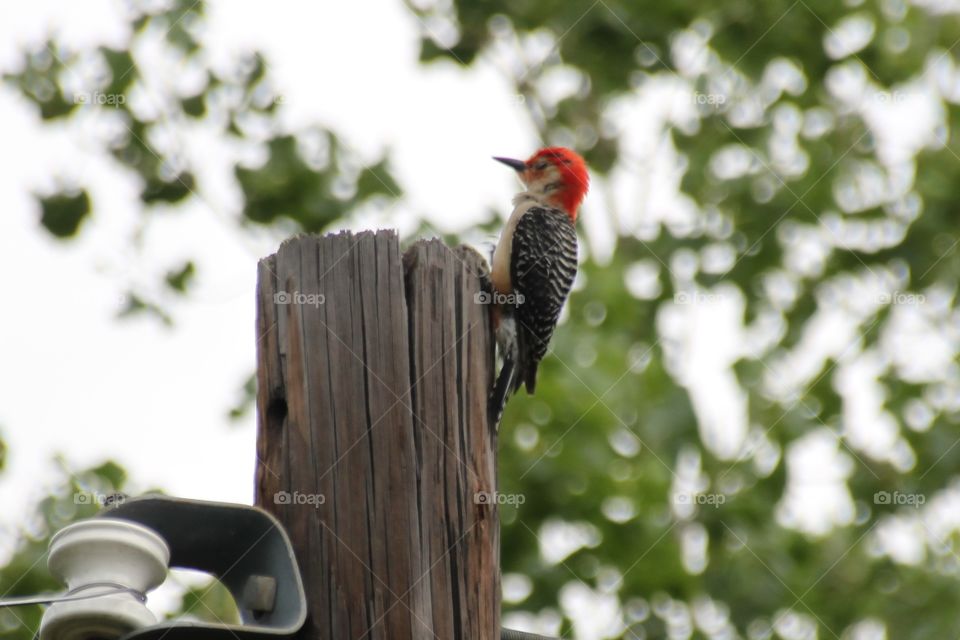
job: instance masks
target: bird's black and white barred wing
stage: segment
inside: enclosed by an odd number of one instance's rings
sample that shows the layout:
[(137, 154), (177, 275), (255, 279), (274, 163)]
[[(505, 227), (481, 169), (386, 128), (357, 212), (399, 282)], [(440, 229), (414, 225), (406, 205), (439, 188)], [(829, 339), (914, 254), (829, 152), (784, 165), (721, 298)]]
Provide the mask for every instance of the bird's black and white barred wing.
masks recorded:
[(545, 354), (564, 303), (569, 293), (576, 275), (578, 246), (574, 224), (567, 214), (557, 209), (536, 206), (530, 208), (518, 221), (512, 238), (510, 276), (514, 291), (518, 296), (515, 315), (518, 341), (518, 369), (513, 388), (525, 384), (528, 393), (534, 393), (538, 365)]

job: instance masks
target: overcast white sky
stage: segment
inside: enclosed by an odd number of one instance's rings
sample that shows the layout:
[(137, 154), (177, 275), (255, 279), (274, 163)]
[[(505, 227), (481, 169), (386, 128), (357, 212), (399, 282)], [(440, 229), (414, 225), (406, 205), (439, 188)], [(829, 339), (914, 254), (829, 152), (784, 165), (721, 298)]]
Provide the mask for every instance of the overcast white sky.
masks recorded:
[[(279, 237), (237, 232), (233, 223), (240, 200), (228, 172), (228, 152), (201, 129), (183, 145), (202, 168), (203, 200), (153, 218), (140, 252), (129, 245), (139, 220), (135, 186), (111, 172), (109, 163), (84, 144), (84, 132), (38, 127), (38, 118), (15, 93), (0, 83), (0, 279), (4, 292), (0, 325), (0, 427), (10, 447), (9, 468), (0, 481), (0, 559), (8, 549), (15, 528), (54, 481), (53, 454), (62, 453), (73, 467), (83, 467), (114, 457), (131, 471), (134, 490), (158, 486), (178, 496), (248, 503), (252, 501), (255, 433), (253, 416), (233, 425), (225, 417), (254, 361), (254, 295), (256, 260), (275, 251)], [(269, 5), (251, 0), (212, 0), (203, 44), (219, 59), (253, 47), (263, 51), (292, 128), (316, 123), (333, 128), (367, 160), (390, 148), (394, 171), (409, 195), (398, 207), (357, 220), (355, 227), (405, 225), (422, 215), (443, 231), (472, 227), (490, 210), (506, 213), (516, 182), (490, 155), (527, 156), (539, 143), (503, 71), (512, 63), (487, 56), (467, 72), (448, 63), (418, 65), (418, 20), (396, 0), (345, 3), (287, 2)], [(679, 159), (662, 137), (662, 123), (692, 119), (692, 104), (677, 78), (655, 82), (610, 106), (628, 157), (612, 174), (613, 194), (599, 181), (584, 206), (582, 230), (595, 256), (610, 250), (612, 218), (625, 231), (641, 234), (640, 225), (689, 214), (695, 204), (678, 196)], [(752, 340), (743, 324), (743, 298), (737, 290), (719, 288), (701, 306), (666, 305), (659, 325), (676, 378), (689, 387), (705, 442), (714, 453), (729, 459), (742, 446), (748, 427), (744, 396), (729, 368)], [(21, 46), (42, 42), (50, 32), (74, 46), (125, 40), (125, 24), (114, 0), (35, 0), (30, 3), (0, 3), (0, 72), (16, 62)], [(844, 484), (849, 461), (831, 434), (815, 432), (789, 460), (796, 470), (836, 457), (836, 479), (814, 478), (787, 519), (816, 528), (850, 521), (852, 502)], [(199, 281), (187, 300), (170, 301), (177, 327), (170, 331), (151, 319), (114, 320), (127, 281), (151, 283), (186, 257), (198, 257)], [(29, 190), (49, 188), (51, 173), (90, 186), (96, 207), (78, 242), (60, 243), (41, 231)], [(877, 131), (896, 131), (891, 122), (907, 123), (923, 139), (943, 115), (920, 89), (902, 94), (917, 103), (889, 104), (872, 115)], [(819, 358), (840, 354), (848, 345), (825, 342), (815, 335), (785, 370), (819, 367)], [(569, 591), (564, 607), (597, 611), (611, 605), (594, 594)], [(872, 382), (877, 373), (861, 360), (848, 374), (850, 388)], [(655, 277), (661, 267), (653, 258), (635, 266), (638, 277)], [(685, 256), (675, 255), (669, 267), (682, 282)], [(175, 80), (176, 69), (158, 69), (158, 76)], [(851, 100), (863, 100), (870, 90), (865, 84)], [(877, 418), (864, 408), (865, 421)]]

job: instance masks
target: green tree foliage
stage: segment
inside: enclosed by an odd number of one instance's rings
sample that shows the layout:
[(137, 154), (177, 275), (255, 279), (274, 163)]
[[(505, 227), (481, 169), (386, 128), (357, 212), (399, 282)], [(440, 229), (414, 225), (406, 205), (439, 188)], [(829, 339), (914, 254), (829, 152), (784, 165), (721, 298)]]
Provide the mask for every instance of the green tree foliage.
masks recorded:
[[(196, 37), (205, 19), (205, 4), (192, 0), (176, 0), (168, 3), (128, 2), (131, 38), (122, 51), (103, 46), (88, 50), (71, 50), (52, 40), (24, 53), (19, 65), (2, 77), (36, 107), (40, 118), (52, 126), (65, 126), (77, 131), (91, 122), (107, 123), (96, 143), (115, 161), (118, 171), (138, 179), (145, 221), (174, 207), (192, 204), (210, 206), (196, 177), (198, 159), (188, 157), (185, 143), (195, 126), (213, 127), (227, 143), (259, 146), (265, 159), (250, 166), (237, 160), (233, 170), (245, 199), (238, 225), (271, 225), (287, 233), (298, 230), (316, 232), (345, 217), (353, 209), (376, 198), (393, 199), (403, 192), (389, 172), (384, 157), (365, 165), (335, 133), (319, 126), (300, 131), (286, 131), (277, 114), (283, 99), (271, 83), (261, 54), (253, 50), (236, 58), (229, 66), (215, 65)], [(71, 239), (81, 230), (83, 221), (98, 208), (84, 185), (64, 184), (58, 192), (36, 195), (42, 214), (40, 226), (59, 239)], [(204, 80), (175, 87), (157, 78), (158, 61), (134, 53), (158, 38), (163, 41), (162, 61), (179, 69), (182, 76)], [(125, 296), (129, 301), (121, 316), (147, 312), (169, 324), (162, 300), (144, 290), (132, 290)], [(172, 265), (166, 289), (175, 294), (186, 294), (195, 271), (192, 265)]]
[[(955, 185), (960, 184), (959, 94), (954, 46), (960, 38), (960, 20), (934, 3), (893, 0), (734, 0), (721, 3), (522, 0), (507, 2), (457, 0), (409, 4), (423, 26), (422, 61), (477, 65), (494, 60), (508, 74), (543, 141), (577, 147), (596, 173), (594, 192), (583, 215), (605, 217), (618, 236), (611, 258), (588, 256), (534, 398), (519, 396), (509, 405), (501, 433), (501, 492), (526, 498), (503, 508), (503, 571), (528, 577), (530, 589), (505, 589), (504, 614), (540, 619), (568, 636), (612, 603), (608, 636), (630, 638), (863, 638), (879, 627), (891, 639), (956, 638), (960, 627), (952, 613), (958, 589), (955, 470), (960, 463), (957, 283), (960, 261)], [(230, 69), (212, 68), (196, 35), (204, 4), (178, 0), (162, 11), (133, 10), (133, 39), (125, 50), (66, 51), (54, 41), (29, 53), (7, 77), (49, 122), (67, 122), (91, 108), (117, 115), (129, 134), (102, 142), (121, 170), (138, 176), (146, 216), (200, 197), (197, 171), (169, 139), (198, 118), (218, 124), (224, 138), (260, 144), (264, 161), (234, 168), (245, 199), (239, 224), (289, 231), (324, 229), (368, 200), (401, 194), (384, 158), (361, 167), (335, 131), (284, 131), (277, 121), (278, 96), (260, 54), (250, 53)], [(747, 433), (733, 450), (718, 442), (709, 424), (733, 409), (702, 403), (686, 322), (716, 323), (715, 306), (733, 307), (738, 335), (712, 339), (734, 354), (722, 369), (744, 409)], [(193, 93), (150, 86), (160, 113), (138, 111), (132, 98), (149, 72), (132, 53), (136, 39), (164, 32), (170, 54), (208, 79)], [(65, 185), (61, 192), (38, 194), (42, 229), (69, 241), (98, 206), (81, 186)], [(812, 443), (826, 490), (806, 510), (841, 496), (832, 520), (819, 527), (803, 525), (791, 504), (801, 486), (793, 456)], [(890, 149), (890, 130), (920, 119), (926, 107), (935, 122), (916, 145)], [(651, 173), (673, 163), (682, 197), (655, 208)], [(41, 536), (26, 536), (0, 584), (7, 585), (46, 548)], [(167, 288), (188, 294), (197, 267), (192, 261), (169, 266)], [(913, 353), (922, 337), (949, 363), (931, 372), (911, 368), (932, 353)], [(127, 313), (149, 312), (166, 318), (160, 302), (133, 291)], [(575, 621), (563, 605), (592, 594), (601, 603)], [(630, 144), (643, 125), (653, 132), (655, 150)], [(908, 555), (883, 533), (906, 530)], [(93, 58), (102, 72), (78, 77), (75, 70)], [(44, 530), (77, 514), (52, 510)], [(637, 113), (630, 105), (643, 98), (660, 107)], [(22, 593), (53, 587), (39, 575)], [(921, 497), (920, 508), (883, 496)], [(234, 414), (248, 409), (253, 379)], [(879, 117), (896, 107), (900, 122)], [(875, 411), (862, 411), (862, 398), (873, 401)]]
[[(460, 1), (410, 5), (423, 19), (422, 61), (445, 59), (467, 66), (493, 60), (508, 68), (544, 142), (576, 145), (606, 178), (598, 185), (620, 234), (610, 263), (588, 265), (544, 369), (537, 397), (516, 401), (507, 411), (502, 447), (501, 490), (528, 498), (505, 517), (502, 570), (531, 576), (532, 591), (504, 611), (538, 614), (556, 608), (565, 590), (580, 584), (615, 600), (623, 613), (622, 637), (881, 637), (855, 634), (883, 628), (889, 638), (953, 637), (960, 629), (951, 608), (958, 597), (956, 530), (938, 514), (952, 498), (960, 451), (960, 375), (956, 364), (960, 254), (956, 186), (960, 177), (955, 49), (960, 23), (956, 15), (895, 1), (631, 2), (562, 3), (544, 0), (503, 3)], [(709, 445), (704, 422), (716, 417), (693, 409), (685, 347), (668, 325), (683, 321), (690, 301), (742, 302), (746, 336), (729, 336), (730, 342), (745, 342), (731, 367), (745, 396), (750, 434), (736, 452)], [(664, 149), (675, 152), (690, 213), (656, 219), (643, 206), (611, 195), (650, 182), (627, 133), (638, 124), (624, 120), (617, 106), (662, 86), (681, 86), (685, 101), (657, 127)], [(802, 440), (825, 433), (848, 472), (836, 488), (851, 495), (847, 515), (819, 531), (791, 524), (787, 499), (792, 487), (788, 458)], [(891, 153), (883, 138), (898, 124), (870, 118), (922, 93), (939, 119), (930, 135), (906, 153)], [(910, 371), (916, 341), (899, 344), (907, 317), (920, 322), (919, 337), (943, 340), (947, 363), (934, 374)], [(809, 337), (831, 332), (818, 323), (835, 312), (852, 322), (852, 335), (807, 371), (795, 372), (793, 363), (816, 348)], [(557, 520), (588, 525), (587, 543), (559, 562), (541, 553)], [(876, 366), (856, 379), (876, 386), (876, 414), (857, 417), (858, 390), (844, 389), (856, 363)], [(921, 553), (907, 561), (879, 540), (892, 524), (908, 527)], [(557, 74), (574, 74), (580, 86), (557, 100)], [(605, 215), (596, 195), (585, 215)], [(839, 466), (825, 459), (819, 472), (828, 478)], [(917, 495), (926, 505), (891, 504)]]

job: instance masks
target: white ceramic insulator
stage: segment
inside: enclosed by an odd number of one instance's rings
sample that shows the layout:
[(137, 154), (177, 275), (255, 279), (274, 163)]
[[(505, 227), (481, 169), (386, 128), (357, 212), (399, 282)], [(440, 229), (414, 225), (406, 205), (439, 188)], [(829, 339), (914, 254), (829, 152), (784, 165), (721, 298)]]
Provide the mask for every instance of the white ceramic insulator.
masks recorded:
[[(78, 593), (110, 592), (109, 587), (93, 587), (83, 591), (84, 586), (104, 583), (122, 585), (143, 594), (160, 585), (165, 579), (171, 553), (164, 539), (148, 527), (127, 520), (104, 518), (94, 518), (69, 525), (55, 534), (51, 540), (48, 561), (50, 573), (65, 583), (69, 592), (81, 589)], [(56, 603), (50, 606), (44, 614), (40, 631), (40, 640), (72, 640), (115, 639), (141, 627), (156, 624), (156, 617), (135, 594), (121, 591), (94, 598)]]

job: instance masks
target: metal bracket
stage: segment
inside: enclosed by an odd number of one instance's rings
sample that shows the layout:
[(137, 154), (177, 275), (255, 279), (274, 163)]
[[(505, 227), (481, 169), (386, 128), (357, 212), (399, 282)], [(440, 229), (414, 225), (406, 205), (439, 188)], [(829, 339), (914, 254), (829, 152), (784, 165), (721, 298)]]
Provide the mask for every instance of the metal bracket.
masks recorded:
[(171, 551), (170, 566), (198, 570), (209, 573), (220, 580), (228, 589), (238, 606), (242, 625), (216, 624), (194, 621), (168, 621), (140, 629), (125, 636), (120, 640), (232, 640), (271, 640), (296, 633), (303, 626), (307, 613), (305, 594), (293, 549), (285, 531), (275, 518), (261, 509), (245, 505), (192, 500), (155, 495), (124, 500), (101, 512), (98, 517), (122, 519), (139, 523), (152, 529), (165, 539)]

